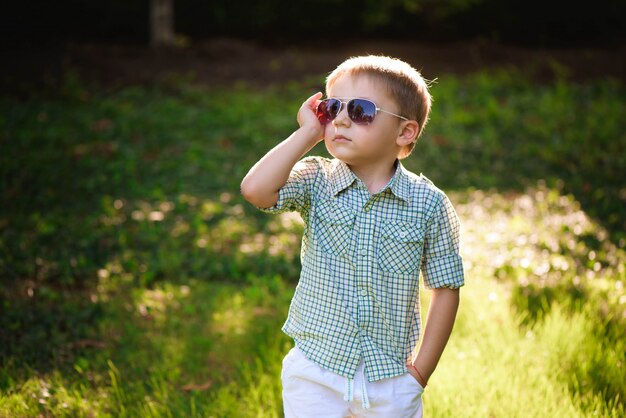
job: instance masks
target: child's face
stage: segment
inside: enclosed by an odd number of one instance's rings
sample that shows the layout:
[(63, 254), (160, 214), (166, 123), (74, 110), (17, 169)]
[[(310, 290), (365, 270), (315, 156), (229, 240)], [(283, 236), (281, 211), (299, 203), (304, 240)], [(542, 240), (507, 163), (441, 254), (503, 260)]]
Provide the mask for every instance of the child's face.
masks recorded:
[[(353, 122), (348, 116), (345, 104), (341, 111), (335, 119), (325, 125), (324, 130), (324, 136), (325, 144), (330, 154), (350, 165), (369, 165), (384, 162), (394, 161), (401, 148), (396, 141), (401, 131), (401, 119), (383, 112), (378, 112), (371, 124), (367, 125), (360, 125)], [(365, 98), (374, 102), (380, 108), (398, 114), (398, 106), (379, 85), (376, 81), (366, 76), (360, 76), (342, 75), (327, 92), (328, 96), (346, 101), (355, 98)]]

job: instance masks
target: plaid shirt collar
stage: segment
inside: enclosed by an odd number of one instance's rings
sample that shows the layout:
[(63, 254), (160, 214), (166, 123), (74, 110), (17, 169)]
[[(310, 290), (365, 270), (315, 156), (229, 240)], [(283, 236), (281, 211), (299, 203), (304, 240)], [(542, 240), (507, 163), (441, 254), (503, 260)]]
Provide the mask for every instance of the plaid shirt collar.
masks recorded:
[[(333, 195), (336, 195), (350, 186), (356, 181), (360, 181), (347, 164), (335, 158), (333, 168), (329, 176), (329, 181), (331, 185)], [(408, 203), (410, 201), (409, 196), (409, 192), (410, 186), (408, 173), (398, 159), (394, 164), (397, 169), (389, 182), (379, 193), (381, 193), (388, 189), (397, 197)]]

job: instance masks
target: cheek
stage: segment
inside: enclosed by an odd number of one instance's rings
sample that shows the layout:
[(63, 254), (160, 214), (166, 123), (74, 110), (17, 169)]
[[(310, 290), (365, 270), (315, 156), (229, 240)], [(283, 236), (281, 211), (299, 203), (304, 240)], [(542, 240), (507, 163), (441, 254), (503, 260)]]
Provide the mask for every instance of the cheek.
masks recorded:
[(335, 129), (333, 124), (331, 123), (333, 122), (330, 122), (325, 125), (324, 126), (324, 139), (329, 139), (334, 138), (335, 133)]
[(334, 144), (332, 140), (332, 136), (325, 136), (324, 139), (324, 143), (327, 150), (332, 153), (333, 148), (334, 150)]

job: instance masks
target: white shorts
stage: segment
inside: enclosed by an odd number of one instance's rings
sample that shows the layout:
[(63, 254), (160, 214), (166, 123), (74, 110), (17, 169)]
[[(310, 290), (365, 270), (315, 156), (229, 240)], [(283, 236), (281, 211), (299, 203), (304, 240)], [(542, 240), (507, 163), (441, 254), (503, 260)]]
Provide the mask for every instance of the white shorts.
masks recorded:
[(353, 380), (346, 378), (322, 368), (307, 358), (299, 348), (295, 347), (284, 357), (281, 377), (283, 388), (283, 405), (286, 418), (319, 418), (370, 417), (421, 418), (423, 414), (422, 395), (424, 390), (414, 377), (408, 373), (403, 375), (369, 383), (365, 377), (363, 360), (360, 365)]

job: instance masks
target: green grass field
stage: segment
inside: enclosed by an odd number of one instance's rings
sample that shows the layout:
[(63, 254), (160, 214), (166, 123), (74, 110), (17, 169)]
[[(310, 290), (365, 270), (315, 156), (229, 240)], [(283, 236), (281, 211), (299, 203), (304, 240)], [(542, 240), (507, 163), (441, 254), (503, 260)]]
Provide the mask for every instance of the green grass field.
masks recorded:
[[(0, 417), (281, 417), (280, 361), (293, 343), (280, 332), (298, 276), (300, 220), (294, 215), (270, 216), (257, 212), (240, 198), (238, 188), (243, 175), (262, 154), (296, 128), (295, 113), (301, 102), (321, 85), (322, 77), (258, 91), (242, 85), (206, 91), (183, 81), (109, 92), (91, 88), (70, 74), (60, 90), (34, 94), (30, 99), (0, 99), (0, 165), (4, 203), (0, 209)], [(431, 88), (435, 99), (432, 120), (414, 154), (404, 164), (411, 170), (424, 173), (449, 194), (460, 216), (467, 277), (458, 318), (451, 340), (424, 396), (427, 417), (618, 417), (625, 416), (626, 376), (626, 190), (623, 179), (626, 168), (626, 86), (612, 79), (577, 85), (564, 78), (550, 84), (535, 84), (522, 72), (484, 72), (462, 78), (443, 74)]]

